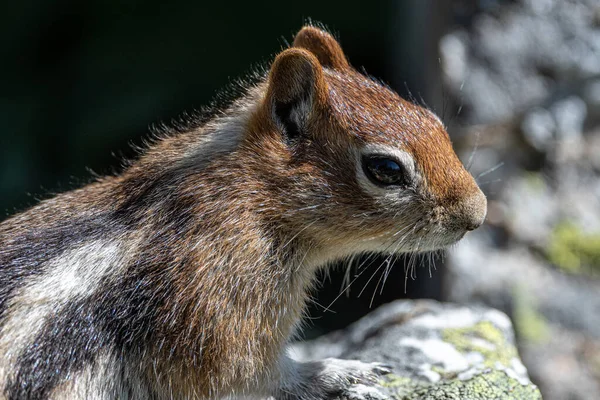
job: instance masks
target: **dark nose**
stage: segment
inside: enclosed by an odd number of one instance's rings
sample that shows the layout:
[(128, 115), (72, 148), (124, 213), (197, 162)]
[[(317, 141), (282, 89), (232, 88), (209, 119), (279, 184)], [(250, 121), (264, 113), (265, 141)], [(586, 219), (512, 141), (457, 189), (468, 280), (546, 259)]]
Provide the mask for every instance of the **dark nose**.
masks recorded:
[(487, 200), (482, 191), (479, 188), (476, 193), (473, 194), (464, 201), (461, 208), (462, 217), (466, 230), (471, 231), (482, 225), (485, 219), (487, 212)]
[(479, 222), (479, 221), (475, 222), (468, 222), (466, 226), (465, 227), (467, 231), (472, 231), (476, 229), (480, 226), (482, 225), (483, 221)]

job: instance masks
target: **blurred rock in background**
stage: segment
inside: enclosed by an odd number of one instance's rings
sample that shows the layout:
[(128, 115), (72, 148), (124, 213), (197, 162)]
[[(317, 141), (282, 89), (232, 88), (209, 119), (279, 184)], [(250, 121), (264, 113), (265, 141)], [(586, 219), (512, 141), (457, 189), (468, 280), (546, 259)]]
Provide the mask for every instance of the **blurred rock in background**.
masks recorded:
[(494, 4), (474, 14), (469, 24), (451, 31), (439, 42), (445, 86), (455, 107), (462, 110), (452, 123), (452, 133), (463, 160), (468, 160), (471, 171), (489, 197), (488, 226), (471, 234), (450, 253), (445, 285), (446, 300), (464, 303), (484, 303), (507, 312), (513, 318), (523, 361), (547, 400), (600, 398), (600, 65), (600, 3), (596, 0), (521, 0)]

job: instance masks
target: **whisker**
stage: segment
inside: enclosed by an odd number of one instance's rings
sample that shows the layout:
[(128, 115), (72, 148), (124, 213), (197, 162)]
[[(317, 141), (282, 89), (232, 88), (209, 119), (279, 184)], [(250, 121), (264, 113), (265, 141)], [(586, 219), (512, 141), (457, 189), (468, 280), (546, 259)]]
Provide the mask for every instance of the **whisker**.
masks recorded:
[[(356, 275), (352, 281), (350, 281), (346, 287), (342, 290), (340, 292), (334, 299), (324, 310), (325, 311), (331, 311), (330, 307), (340, 298), (343, 293), (347, 291), (352, 284), (369, 268), (365, 268)], [(359, 271), (363, 264), (365, 264), (366, 260), (361, 263), (361, 264), (358, 268)], [(368, 265), (370, 266), (372, 263)]]
[(470, 168), (472, 167), (474, 160), (475, 155), (478, 149), (480, 137), (480, 131), (478, 130), (477, 129), (474, 147), (469, 158), (466, 169), (470, 172)]
[(433, 261), (432, 257), (432, 253), (431, 251), (427, 253), (428, 267), (429, 278), (431, 279), (432, 277), (432, 273), (431, 268)]
[[(364, 260), (357, 268), (357, 274), (340, 292), (323, 311), (331, 311), (331, 306), (341, 297), (343, 293), (348, 291), (351, 286), (368, 268), (372, 263), (372, 262), (365, 268), (361, 272), (360, 270), (365, 263), (369, 261), (376, 254), (372, 254)], [(397, 241), (393, 241), (387, 246), (383, 249), (383, 253), (387, 252), (392, 246), (396, 245), (396, 250), (401, 245), (403, 241), (410, 232), (408, 232), (401, 238)], [(414, 225), (409, 225), (402, 228), (397, 232), (396, 231), (395, 235), (407, 230), (412, 227), (413, 232), (418, 225), (421, 220), (420, 218), (416, 218)], [(364, 291), (366, 287), (373, 278), (376, 273), (381, 269), (382, 264), (378, 268), (371, 277), (365, 285), (361, 291), (358, 296), (360, 296)], [(344, 282), (347, 281), (345, 277)], [(377, 286), (375, 290), (377, 290)], [(349, 277), (349, 271), (348, 274)]]
[[(352, 266), (355, 261), (356, 255), (352, 255), (348, 260), (347, 265), (346, 271), (345, 271), (343, 280), (342, 281), (340, 288), (340, 293), (342, 293), (345, 286), (350, 280), (350, 274), (352, 267)], [(349, 296), (349, 289), (346, 293), (347, 296)]]
[(391, 261), (391, 259), (387, 259), (386, 262), (386, 268), (384, 274), (384, 279), (383, 283), (380, 293), (381, 296), (383, 293), (384, 287), (390, 272), (391, 272), (393, 266), (390, 261)]
[[(384, 269), (376, 285), (372, 295), (371, 298), (369, 305), (369, 308), (372, 308), (373, 303), (375, 295), (376, 295), (378, 287), (382, 280), (385, 274), (385, 269)], [(382, 263), (380, 267), (384, 265), (386, 263)], [(382, 292), (383, 290), (383, 285), (381, 290)], [(387, 270), (387, 265), (386, 268)]]
[[(380, 296), (383, 293), (384, 287), (390, 272), (391, 272), (393, 266), (391, 264), (391, 259), (395, 254), (402, 243), (406, 235), (399, 240), (398, 241), (396, 246), (393, 252), (385, 259), (386, 267), (384, 271), (384, 277), (382, 287), (380, 292)], [(420, 221), (419, 218), (415, 223), (415, 227)]]
[(306, 225), (295, 234), (293, 235), (291, 239), (288, 240), (282, 247), (282, 249), (284, 249), (295, 239), (304, 231), (317, 222), (319, 220), (315, 220), (310, 223)]
[(398, 240), (395, 247), (385, 259), (380, 266), (380, 268), (385, 265), (384, 271), (382, 273), (373, 292), (370, 303), (369, 308), (373, 307), (372, 306), (377, 289), (383, 278), (383, 283), (381, 288), (380, 295), (384, 292), (383, 291), (387, 277), (391, 268), (390, 263), (391, 258), (394, 256), (402, 242)]
[[(370, 262), (365, 269), (369, 267), (372, 263), (371, 259), (372, 260), (376, 254), (374, 253), (369, 253), (359, 265), (358, 264), (357, 271), (358, 271), (368, 262)], [(349, 296), (350, 292), (350, 287), (352, 283), (351, 281), (345, 288), (340, 290), (340, 293), (346, 292), (346, 295)], [(346, 274), (348, 278), (344, 277), (344, 283), (349, 281), (349, 276), (350, 274), (351, 264), (348, 269)]]
[(308, 248), (308, 249), (304, 254), (302, 259), (300, 261), (296, 269), (295, 268), (295, 272), (298, 272), (302, 266), (306, 258), (310, 252), (315, 246), (316, 245), (313, 245)]
[(478, 182), (478, 185), (481, 186), (498, 182), (500, 182), (504, 179), (498, 178), (500, 179), (496, 179), (488, 181), (482, 182)]
[(504, 165), (504, 162), (502, 161), (493, 167), (479, 174), (475, 179), (477, 181), (479, 178), (489, 174), (493, 172)]
[(383, 265), (382, 263), (375, 271), (371, 276), (364, 286), (363, 288), (358, 295), (358, 297), (360, 297), (368, 285), (376, 274), (381, 268)]

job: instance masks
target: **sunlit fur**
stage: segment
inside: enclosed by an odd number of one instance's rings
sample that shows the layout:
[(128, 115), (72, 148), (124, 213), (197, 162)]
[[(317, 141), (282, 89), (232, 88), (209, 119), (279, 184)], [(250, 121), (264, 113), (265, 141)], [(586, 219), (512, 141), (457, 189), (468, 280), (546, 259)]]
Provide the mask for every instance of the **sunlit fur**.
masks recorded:
[[(327, 32), (308, 26), (298, 33), (293, 47), (279, 54), (265, 77), (246, 87), (245, 94), (210, 119), (162, 136), (119, 175), (103, 178), (81, 189), (60, 195), (0, 224), (0, 397), (11, 399), (185, 399), (238, 395), (275, 396), (279, 398), (319, 398), (338, 392), (357, 381), (372, 382), (380, 366), (353, 361), (331, 360), (306, 364), (293, 361), (285, 355), (286, 344), (300, 322), (318, 269), (335, 260), (367, 252), (391, 254), (436, 249), (454, 242), (483, 222), (486, 199), (458, 160), (440, 120), (429, 111), (399, 98), (393, 91), (351, 68), (337, 42)], [(375, 150), (394, 155), (410, 168), (410, 185), (400, 188), (375, 188), (364, 179), (359, 161), (362, 153)]]

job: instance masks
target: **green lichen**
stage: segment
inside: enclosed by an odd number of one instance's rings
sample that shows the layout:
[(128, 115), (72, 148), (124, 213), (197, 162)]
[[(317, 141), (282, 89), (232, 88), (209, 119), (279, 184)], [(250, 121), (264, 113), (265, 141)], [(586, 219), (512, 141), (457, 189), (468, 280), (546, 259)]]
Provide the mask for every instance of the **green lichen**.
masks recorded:
[(551, 235), (547, 251), (547, 257), (550, 262), (566, 272), (576, 274), (587, 273), (593, 275), (600, 274), (600, 234), (591, 234), (583, 232), (578, 226), (570, 222), (563, 222), (556, 225)]
[(494, 370), (489, 370), (479, 374), (468, 380), (461, 380), (457, 379), (449, 381), (441, 381), (435, 384), (427, 385), (417, 389), (409, 394), (396, 397), (401, 400), (486, 400), (490, 399), (505, 400), (542, 400), (540, 392), (534, 384), (523, 385), (517, 380), (510, 377), (502, 371)]
[(455, 378), (457, 374), (455, 371), (449, 372), (439, 365), (432, 365), (430, 369), (432, 371), (437, 373), (444, 379), (451, 379)]
[(398, 399), (402, 399), (427, 385), (426, 383), (421, 381), (415, 380), (405, 377), (393, 374), (388, 374), (378, 383), (383, 387), (389, 390), (393, 394), (394, 398)]
[(392, 374), (385, 377), (380, 383), (390, 397), (396, 400), (487, 400), (491, 399), (504, 400), (542, 400), (541, 394), (534, 384), (522, 384), (501, 370), (487, 369), (475, 375), (469, 379), (461, 380), (457, 378), (451, 379), (443, 379), (435, 383), (431, 383)]
[(502, 370), (498, 368), (498, 364), (510, 367), (512, 360), (518, 356), (516, 349), (511, 343), (507, 341), (502, 331), (495, 326), (489, 321), (482, 321), (472, 326), (463, 328), (449, 328), (442, 331), (443, 340), (455, 346), (457, 350), (463, 353), (477, 352), (481, 354), (485, 360), (479, 372), (475, 372), (470, 379), (460, 379), (454, 374), (449, 374), (439, 370), (442, 379), (434, 383), (425, 380), (413, 379), (392, 374), (384, 377), (380, 383), (390, 397), (396, 400), (486, 400), (490, 399), (505, 400), (541, 400), (542, 396), (536, 386), (532, 384), (523, 384)]
[[(509, 368), (512, 359), (518, 357), (516, 348), (507, 342), (501, 330), (496, 327), (489, 321), (482, 321), (472, 326), (463, 328), (452, 328), (444, 329), (442, 333), (443, 340), (455, 346), (458, 351), (463, 353), (478, 352), (484, 357), (484, 366), (493, 368), (497, 362)], [(479, 340), (485, 341), (485, 345), (477, 342)]]
[(529, 296), (525, 287), (519, 287), (514, 290), (513, 296), (514, 302), (513, 318), (516, 331), (520, 339), (535, 343), (544, 343), (550, 338), (550, 329), (546, 320), (542, 314), (538, 312), (533, 298)]
[(527, 186), (532, 192), (540, 193), (546, 190), (547, 185), (543, 177), (538, 173), (529, 172), (524, 174), (524, 178)]

